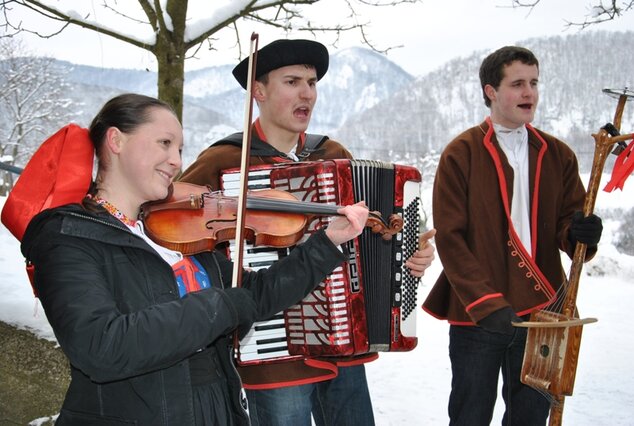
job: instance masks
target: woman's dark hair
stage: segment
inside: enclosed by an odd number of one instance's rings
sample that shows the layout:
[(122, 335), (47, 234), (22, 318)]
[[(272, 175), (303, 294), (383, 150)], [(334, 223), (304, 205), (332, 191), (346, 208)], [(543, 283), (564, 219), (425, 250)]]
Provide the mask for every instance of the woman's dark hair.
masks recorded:
[(491, 107), (491, 102), (486, 94), (484, 89), (486, 85), (490, 85), (497, 90), (504, 76), (504, 67), (515, 61), (519, 61), (526, 65), (536, 65), (539, 70), (539, 62), (533, 53), (529, 50), (525, 48), (517, 46), (505, 46), (492, 53), (483, 60), (480, 68), (479, 75), (484, 99), (487, 107)]
[(151, 108), (164, 108), (175, 114), (173, 108), (165, 102), (155, 98), (143, 95), (131, 93), (127, 93), (115, 97), (109, 100), (101, 109), (93, 119), (89, 129), (89, 135), (96, 151), (97, 158), (101, 159), (101, 153), (107, 130), (111, 127), (115, 127), (124, 133), (132, 133), (135, 129), (149, 121), (150, 111)]

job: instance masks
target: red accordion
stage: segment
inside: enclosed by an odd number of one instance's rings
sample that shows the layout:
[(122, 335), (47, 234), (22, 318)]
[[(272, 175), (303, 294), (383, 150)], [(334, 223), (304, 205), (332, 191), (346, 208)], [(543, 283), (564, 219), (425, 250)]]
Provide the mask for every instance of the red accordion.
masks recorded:
[[(417, 343), (416, 332), (417, 290), (420, 279), (412, 276), (403, 264), (417, 248), (420, 223), (420, 172), (414, 167), (364, 160), (330, 160), (324, 161), (279, 164), (251, 167), (249, 174), (249, 189), (278, 189), (293, 193), (299, 200), (347, 206), (363, 199), (371, 210), (379, 211), (385, 219), (395, 212), (403, 216), (404, 222), (403, 230), (388, 242), (367, 229), (356, 239), (347, 243), (343, 248), (348, 260), (344, 262), (302, 301), (267, 321), (257, 322), (235, 350), (239, 365), (260, 364), (310, 356), (346, 356), (381, 351), (408, 351), (414, 349)], [(266, 267), (288, 253), (288, 249), (275, 249), (251, 246), (246, 244), (244, 256), (244, 267), (256, 270)], [(239, 169), (229, 169), (222, 174), (222, 187), (226, 195), (235, 195), (239, 186)], [(328, 224), (330, 217), (320, 217), (309, 223), (307, 235)], [(229, 250), (229, 256), (234, 248), (233, 244)]]

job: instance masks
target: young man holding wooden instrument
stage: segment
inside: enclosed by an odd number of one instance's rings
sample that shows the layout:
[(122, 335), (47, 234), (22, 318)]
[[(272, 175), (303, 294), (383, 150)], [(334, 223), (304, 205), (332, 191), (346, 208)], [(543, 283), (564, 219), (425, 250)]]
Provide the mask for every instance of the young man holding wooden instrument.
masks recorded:
[(422, 307), (430, 314), (451, 324), (449, 351), (452, 367), (452, 389), (449, 401), (450, 425), (489, 425), (493, 415), (500, 369), (504, 380), (502, 392), (506, 408), (502, 424), (535, 426), (546, 423), (550, 402), (544, 395), (520, 382), (527, 328), (513, 327), (512, 322), (526, 320), (532, 311), (553, 305), (566, 278), (561, 262), (560, 249), (572, 257), (577, 242), (587, 244), (587, 260), (595, 254), (602, 230), (601, 219), (594, 215), (586, 217), (582, 214), (585, 191), (579, 175), (576, 156), (568, 146), (554, 137), (531, 126), (539, 98), (538, 88), (539, 64), (533, 53), (522, 47), (506, 46), (492, 53), (481, 63), (480, 78), (485, 102), (492, 112), (484, 122), (463, 132), (446, 147), (439, 162), (433, 190), (433, 219), (437, 230), (436, 245), (444, 268)]
[[(353, 156), (340, 144), (326, 137), (306, 134), (317, 95), (316, 85), (328, 69), (329, 57), (327, 49), (322, 44), (307, 40), (277, 40), (259, 50), (257, 58), (256, 79), (252, 94), (259, 108), (259, 116), (253, 124), (251, 142), (251, 165), (268, 164), (325, 159), (349, 159)], [(350, 358), (301, 360), (266, 365), (244, 366), (238, 368), (247, 392), (250, 414), (253, 425), (311, 425), (311, 412), (318, 425), (331, 425), (366, 426), (374, 424), (373, 412), (363, 364), (378, 357), (373, 353)], [(220, 189), (221, 170), (240, 166), (242, 133), (238, 133), (216, 143), (201, 153), (195, 162), (183, 173), (181, 180)], [(406, 263), (413, 275), (421, 276), (434, 258), (434, 248), (428, 243), (424, 249), (416, 252)], [(243, 88), (247, 87), (248, 57), (235, 67), (233, 74)]]

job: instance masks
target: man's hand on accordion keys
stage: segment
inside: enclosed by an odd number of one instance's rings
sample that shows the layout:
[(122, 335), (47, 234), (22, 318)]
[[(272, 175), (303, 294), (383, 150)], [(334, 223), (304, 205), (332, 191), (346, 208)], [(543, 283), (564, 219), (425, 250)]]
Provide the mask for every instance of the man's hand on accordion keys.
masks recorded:
[(421, 277), (424, 275), (425, 271), (431, 264), (435, 257), (435, 248), (430, 241), (436, 235), (436, 230), (432, 228), (421, 235), (419, 239), (419, 249), (413, 253), (411, 257), (405, 262), (405, 266), (409, 268), (412, 275), (416, 277)]
[(333, 244), (338, 245), (342, 244), (359, 235), (363, 230), (368, 219), (369, 209), (362, 200), (361, 202), (343, 207), (337, 211), (343, 216), (336, 216), (329, 225), (326, 230), (326, 236), (330, 239)]

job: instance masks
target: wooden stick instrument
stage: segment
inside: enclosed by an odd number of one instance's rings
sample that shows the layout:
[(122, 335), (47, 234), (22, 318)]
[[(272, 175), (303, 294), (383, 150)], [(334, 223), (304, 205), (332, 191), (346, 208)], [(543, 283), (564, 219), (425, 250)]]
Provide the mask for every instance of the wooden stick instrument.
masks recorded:
[[(559, 296), (556, 303), (543, 310), (532, 312), (530, 322), (514, 323), (515, 326), (529, 328), (520, 381), (551, 397), (552, 401), (549, 419), (549, 426), (561, 426), (563, 413), (564, 398), (572, 394), (576, 372), (583, 325), (596, 322), (595, 318), (579, 318), (576, 303), (581, 272), (586, 255), (587, 244), (577, 243), (573, 257), (568, 281), (562, 288), (563, 294)], [(613, 145), (632, 138), (632, 134), (626, 135), (618, 135), (625, 104), (629, 96), (634, 98), (634, 92), (626, 89), (619, 91), (605, 88), (603, 92), (619, 98), (613, 123), (602, 127), (598, 133), (592, 135), (595, 141), (595, 151), (589, 183), (583, 209), (584, 217), (593, 213), (602, 173), (607, 157)]]

